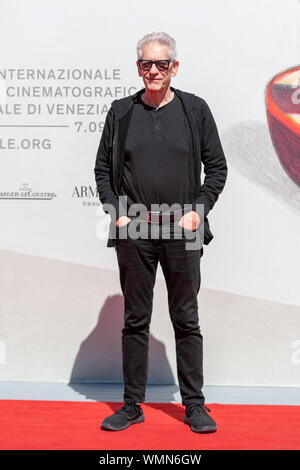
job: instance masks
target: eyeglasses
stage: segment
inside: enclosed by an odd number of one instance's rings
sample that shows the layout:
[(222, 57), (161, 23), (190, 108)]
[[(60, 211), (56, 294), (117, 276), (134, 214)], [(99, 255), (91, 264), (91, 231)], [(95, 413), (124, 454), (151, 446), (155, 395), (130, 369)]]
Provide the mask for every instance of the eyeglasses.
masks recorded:
[(153, 63), (154, 64), (155, 64), (158, 70), (163, 71), (164, 71), (168, 70), (170, 62), (174, 62), (174, 60), (158, 60), (154, 61), (150, 60), (144, 60), (140, 59), (139, 61), (138, 59), (139, 67), (144, 71), (149, 71), (151, 68)]

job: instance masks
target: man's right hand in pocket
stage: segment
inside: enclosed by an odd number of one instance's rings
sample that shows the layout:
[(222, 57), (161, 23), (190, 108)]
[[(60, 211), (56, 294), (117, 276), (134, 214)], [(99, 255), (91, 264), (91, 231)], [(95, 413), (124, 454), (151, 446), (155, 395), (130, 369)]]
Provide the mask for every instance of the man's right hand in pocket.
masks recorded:
[(129, 217), (125, 216), (121, 216), (116, 222), (116, 226), (120, 227), (123, 226), (127, 225), (131, 220)]

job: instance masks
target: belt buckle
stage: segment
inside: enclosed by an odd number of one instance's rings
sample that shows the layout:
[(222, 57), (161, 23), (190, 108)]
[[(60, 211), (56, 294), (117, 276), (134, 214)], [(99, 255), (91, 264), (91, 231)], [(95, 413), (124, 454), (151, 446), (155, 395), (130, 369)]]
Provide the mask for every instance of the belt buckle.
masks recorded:
[(152, 222), (151, 214), (159, 214), (160, 216), (161, 212), (159, 211), (147, 211), (147, 221), (151, 223), (158, 223), (159, 225), (160, 221), (161, 220), (155, 221), (153, 220)]

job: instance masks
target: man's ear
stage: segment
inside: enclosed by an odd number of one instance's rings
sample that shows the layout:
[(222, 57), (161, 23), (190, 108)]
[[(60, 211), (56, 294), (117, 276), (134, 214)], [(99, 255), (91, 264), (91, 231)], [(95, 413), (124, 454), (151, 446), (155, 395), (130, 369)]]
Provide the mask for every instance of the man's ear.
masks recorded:
[(172, 68), (171, 74), (172, 76), (176, 76), (176, 75), (178, 71), (179, 65), (179, 61), (174, 61)]
[(137, 66), (138, 70), (138, 75), (141, 76), (142, 76), (142, 73), (139, 67), (138, 61), (136, 61)]

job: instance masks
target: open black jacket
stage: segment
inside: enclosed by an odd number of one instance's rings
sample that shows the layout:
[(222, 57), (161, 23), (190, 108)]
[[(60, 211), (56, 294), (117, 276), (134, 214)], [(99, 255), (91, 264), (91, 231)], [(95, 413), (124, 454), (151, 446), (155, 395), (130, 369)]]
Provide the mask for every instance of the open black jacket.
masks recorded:
[[(227, 166), (225, 157), (214, 118), (206, 101), (194, 94), (176, 89), (171, 86), (170, 89), (180, 98), (184, 112), (188, 131), (189, 153), (189, 171), (190, 179), (189, 192), (192, 209), (196, 211), (196, 204), (204, 204), (204, 244), (208, 244), (213, 239), (213, 234), (211, 233), (207, 216), (209, 212), (213, 207), (224, 187), (227, 176)], [(104, 204), (111, 204), (115, 210), (116, 218), (112, 215), (110, 226), (110, 234), (108, 238), (107, 247), (115, 246), (115, 240), (111, 235), (111, 225), (117, 220), (120, 215), (126, 215), (128, 208), (122, 208), (120, 213), (118, 196), (122, 194), (120, 189), (121, 187), (125, 156), (125, 143), (134, 102), (138, 95), (145, 91), (144, 87), (133, 95), (113, 101), (107, 115), (96, 158), (94, 172), (100, 200), (104, 206), (104, 212), (110, 213)], [(202, 163), (204, 167), (205, 179), (201, 184), (201, 177)]]

